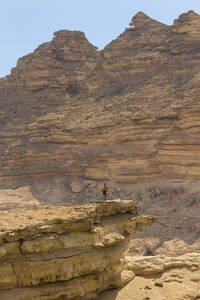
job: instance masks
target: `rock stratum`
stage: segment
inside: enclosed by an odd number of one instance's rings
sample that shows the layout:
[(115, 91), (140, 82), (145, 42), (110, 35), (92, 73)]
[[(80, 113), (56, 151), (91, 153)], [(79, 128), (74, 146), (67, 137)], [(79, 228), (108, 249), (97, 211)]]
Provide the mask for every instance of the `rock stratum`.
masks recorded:
[(34, 52), (19, 59), (16, 67), (12, 69), (10, 75), (0, 79), (0, 205), (2, 209), (17, 208), (39, 204), (46, 205), (56, 205), (79, 204), (101, 198), (100, 187), (104, 181), (108, 182), (110, 198), (134, 199), (141, 212), (157, 215), (159, 222), (148, 229), (151, 234), (164, 240), (184, 236), (185, 241), (193, 242), (200, 237), (199, 202), (200, 158), (200, 84), (200, 16), (192, 11), (183, 14), (170, 26), (157, 22), (141, 12), (134, 16), (128, 28), (101, 51), (89, 43), (83, 32), (63, 30), (54, 33), (53, 40), (39, 46)]
[(180, 300), (200, 300), (200, 253), (191, 253), (178, 257), (158, 256), (154, 256), (144, 257), (146, 256), (135, 257), (127, 256), (126, 259), (128, 269), (134, 271), (135, 275), (135, 279), (127, 284), (126, 286), (119, 290), (109, 291), (103, 293), (97, 300), (130, 300), (134, 299), (139, 300)]
[(124, 254), (130, 240), (130, 232), (134, 229), (141, 229), (154, 221), (153, 217), (139, 215), (132, 201), (111, 200), (106, 202), (97, 203), (81, 206), (59, 207), (42, 207), (29, 210), (0, 212), (0, 300), (33, 300), (87, 299), (94, 299), (98, 293), (110, 288), (120, 287), (134, 278), (134, 273), (126, 268)]

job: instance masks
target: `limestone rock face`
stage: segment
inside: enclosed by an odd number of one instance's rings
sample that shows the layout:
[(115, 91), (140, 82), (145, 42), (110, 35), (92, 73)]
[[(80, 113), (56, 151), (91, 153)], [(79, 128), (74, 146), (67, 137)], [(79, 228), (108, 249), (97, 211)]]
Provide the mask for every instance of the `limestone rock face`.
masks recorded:
[(162, 246), (157, 248), (154, 253), (155, 253), (155, 255), (175, 256), (179, 256), (187, 253), (191, 253), (195, 252), (196, 253), (200, 253), (200, 240), (198, 240), (194, 243), (192, 244), (188, 244), (184, 242), (184, 241), (177, 238), (174, 238), (174, 239), (163, 243)]
[[(172, 221), (172, 231), (159, 226), (159, 230), (166, 239), (182, 235), (182, 231), (176, 227), (175, 222), (185, 222), (181, 217), (188, 210), (189, 217), (182, 229), (191, 231), (184, 236), (188, 239), (194, 240), (199, 237), (199, 215), (195, 215), (199, 208), (198, 196), (199, 191), (200, 169), (199, 117), (200, 77), (200, 36), (199, 32), (200, 16), (190, 10), (178, 18), (171, 27), (154, 20), (140, 12), (133, 18), (128, 28), (101, 51), (89, 43), (82, 32), (62, 30), (55, 33), (52, 41), (40, 45), (33, 53), (21, 58), (9, 76), (0, 79), (0, 186), (8, 196), (10, 188), (16, 203), (6, 196), (10, 208), (19, 208), (18, 199), (27, 204), (26, 197), (32, 198), (30, 203), (61, 205), (84, 202), (102, 198), (99, 185), (106, 181), (110, 184), (109, 197), (113, 199), (118, 198), (135, 199), (139, 208), (143, 213), (149, 205), (158, 210), (158, 217), (162, 220), (163, 215), (173, 214)], [(96, 187), (90, 185), (79, 193), (74, 193), (71, 189), (71, 181), (81, 183), (88, 180), (96, 183)], [(185, 191), (185, 195), (180, 206), (177, 200), (181, 193), (181, 189)], [(0, 208), (5, 208), (5, 196), (0, 200)], [(169, 195), (171, 207), (166, 203), (164, 194)], [(145, 191), (150, 191), (150, 203), (145, 197)], [(195, 192), (194, 203), (188, 208), (188, 201), (192, 199)], [(154, 190), (157, 197), (154, 204)]]
[(200, 270), (200, 254), (198, 253), (190, 253), (179, 257), (168, 257), (156, 256), (142, 257), (144, 256), (138, 257), (140, 256), (136, 257), (129, 256), (131, 257), (126, 257), (126, 260), (128, 269), (133, 270), (136, 275), (143, 275), (145, 276), (160, 273), (167, 269), (176, 267), (179, 268), (187, 268), (198, 271)]
[(35, 208), (31, 210), (3, 212), (0, 213), (1, 222), (0, 229), (0, 300), (52, 299), (89, 299), (94, 298), (99, 292), (112, 287), (120, 287), (134, 278), (134, 273), (130, 270), (124, 269), (125, 263), (124, 254), (130, 239), (130, 232), (139, 225), (140, 228), (150, 225), (155, 219), (151, 217), (138, 216), (137, 211), (132, 201), (123, 201), (115, 200), (83, 206), (67, 207), (47, 207)]
[(74, 193), (79, 193), (80, 192), (84, 189), (84, 185), (76, 182), (72, 182), (71, 184), (71, 188)]
[(115, 291), (108, 291), (103, 293), (98, 299), (103, 300), (115, 299), (118, 300), (132, 300), (134, 295), (134, 299), (138, 299), (150, 300), (148, 299), (159, 300), (161, 299), (166, 300), (176, 300), (199, 299), (200, 295), (200, 291), (199, 287), (200, 281), (200, 253), (191, 253), (185, 255), (176, 257), (160, 256), (144, 256), (136, 257), (132, 256), (126, 257), (127, 265), (128, 269), (133, 270), (136, 275), (134, 280), (129, 283), (122, 289)]
[(135, 238), (130, 241), (129, 245), (129, 249), (127, 253), (132, 256), (149, 256), (158, 255), (174, 257), (183, 255), (189, 253), (200, 253), (200, 240), (198, 240), (194, 243), (192, 244), (188, 244), (181, 239), (177, 238), (177, 237), (173, 239), (168, 241), (164, 241), (164, 242), (157, 238), (147, 237), (145, 238)]
[(22, 92), (39, 94), (44, 90), (50, 96), (60, 96), (66, 93), (67, 89), (70, 94), (78, 94), (82, 90), (76, 91), (76, 86), (72, 83), (78, 80), (79, 81), (83, 81), (87, 73), (94, 69), (96, 65), (95, 59), (98, 54), (96, 48), (89, 43), (82, 32), (63, 30), (55, 32), (52, 42), (46, 43), (40, 46), (32, 53), (18, 60), (17, 67), (12, 69), (11, 77), (15, 82), (17, 90)]

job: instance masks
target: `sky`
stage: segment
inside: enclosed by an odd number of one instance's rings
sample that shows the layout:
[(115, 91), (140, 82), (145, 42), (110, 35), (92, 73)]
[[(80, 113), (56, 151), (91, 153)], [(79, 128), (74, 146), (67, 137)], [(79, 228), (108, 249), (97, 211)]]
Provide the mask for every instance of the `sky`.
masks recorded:
[(42, 43), (46, 42), (51, 40), (55, 31), (63, 29), (84, 31), (88, 40), (94, 45), (101, 49), (123, 32), (130, 22), (132, 18), (138, 11), (142, 11), (152, 18), (169, 25), (181, 14), (190, 10), (200, 13), (200, 0), (168, 0), (164, 1), (158, 0), (5, 0), (0, 0), (0, 78), (10, 73), (10, 69), (15, 66), (19, 58), (31, 52)]

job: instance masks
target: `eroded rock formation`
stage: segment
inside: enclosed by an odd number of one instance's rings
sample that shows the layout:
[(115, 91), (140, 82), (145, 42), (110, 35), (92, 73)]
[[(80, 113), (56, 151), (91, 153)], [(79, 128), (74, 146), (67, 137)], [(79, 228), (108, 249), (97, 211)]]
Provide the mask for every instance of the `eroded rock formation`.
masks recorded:
[[(200, 158), (199, 126), (200, 68), (200, 16), (192, 11), (182, 15), (170, 26), (158, 22), (139, 12), (132, 20), (129, 27), (117, 38), (100, 51), (88, 42), (83, 33), (74, 31), (63, 30), (55, 33), (52, 41), (41, 45), (32, 53), (19, 59), (17, 66), (13, 68), (10, 75), (0, 80), (0, 185), (6, 195), (10, 195), (10, 188), (15, 200), (9, 208), (20, 207), (22, 202), (32, 205), (33, 203), (65, 205), (71, 203), (80, 203), (102, 198), (98, 187), (105, 181), (109, 182), (110, 198), (135, 199), (141, 212), (153, 208), (162, 224), (166, 224), (162, 217), (167, 216), (170, 228), (160, 225), (155, 230), (164, 239), (180, 236), (186, 229), (185, 240), (192, 241), (199, 238), (199, 200)], [(10, 198), (1, 197), (3, 209)], [(183, 220), (186, 210), (188, 219)], [(25, 201), (28, 194), (29, 202)]]
[(134, 273), (125, 268), (124, 252), (130, 239), (130, 233), (134, 228), (140, 229), (151, 224), (155, 219), (147, 216), (139, 216), (132, 201), (124, 201), (116, 200), (75, 207), (44, 207), (21, 211), (0, 212), (0, 300), (53, 299), (93, 299), (100, 292), (112, 287), (119, 287), (134, 278)]
[(135, 272), (136, 276), (134, 280), (129, 283), (123, 288), (119, 290), (105, 292), (97, 299), (102, 300), (108, 300), (112, 299), (121, 300), (132, 300), (134, 294), (134, 299), (153, 300), (188, 300), (186, 299), (195, 300), (200, 298), (200, 253), (191, 253), (178, 257), (156, 256), (144, 257), (146, 256), (134, 257), (132, 256), (126, 257), (127, 264), (129, 269)]
[(177, 237), (169, 241), (166, 241), (162, 243), (160, 239), (156, 238), (149, 237), (145, 238), (136, 238), (132, 239), (129, 245), (129, 248), (128, 253), (132, 255), (133, 256), (145, 256), (158, 255), (174, 257), (183, 255), (189, 253), (200, 253), (200, 240), (198, 240), (194, 243), (192, 244), (188, 244), (186, 243), (182, 240), (178, 238)]

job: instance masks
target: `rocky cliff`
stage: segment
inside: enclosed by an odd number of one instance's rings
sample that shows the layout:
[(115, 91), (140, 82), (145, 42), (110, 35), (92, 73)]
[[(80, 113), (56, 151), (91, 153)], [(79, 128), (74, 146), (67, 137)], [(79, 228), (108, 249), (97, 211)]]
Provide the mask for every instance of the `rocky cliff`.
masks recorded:
[(169, 228), (159, 224), (159, 235), (166, 239), (175, 235), (180, 236), (186, 231), (185, 238), (189, 241), (197, 239), (200, 233), (199, 207), (200, 151), (200, 120), (199, 116), (200, 78), (200, 16), (192, 11), (181, 15), (171, 26), (156, 22), (141, 12), (134, 16), (128, 28), (117, 38), (100, 51), (88, 42), (82, 32), (62, 30), (55, 33), (53, 40), (38, 47), (33, 53), (21, 58), (9, 76), (0, 79), (0, 184), (2, 191), (0, 198), (2, 208), (8, 207), (12, 208), (35, 203), (65, 205), (71, 203), (81, 203), (95, 199), (100, 199), (99, 185), (106, 180), (109, 184), (109, 198), (135, 199), (140, 210), (156, 214), (161, 223), (166, 224), (162, 217), (172, 215), (167, 220)]
[(110, 288), (119, 287), (134, 278), (134, 274), (131, 270), (125, 269), (124, 253), (130, 240), (130, 233), (134, 228), (140, 229), (151, 224), (155, 220), (151, 217), (139, 216), (132, 201), (124, 201), (116, 200), (82, 206), (62, 207), (42, 207), (18, 212), (14, 211), (0, 212), (0, 300), (54, 299), (94, 299), (99, 292)]
[(134, 295), (134, 299), (153, 300), (188, 300), (186, 299), (195, 300), (200, 299), (200, 253), (192, 253), (177, 257), (152, 256), (148, 257), (143, 256), (137, 257), (126, 257), (127, 264), (129, 269), (135, 272), (136, 276), (134, 280), (127, 284), (123, 289), (105, 292), (97, 299), (102, 300), (108, 300), (112, 299), (119, 300), (132, 300)]

